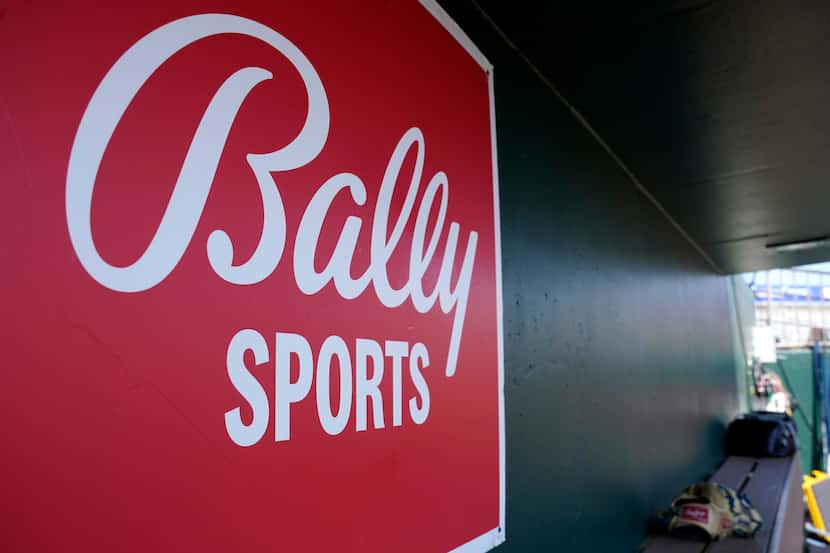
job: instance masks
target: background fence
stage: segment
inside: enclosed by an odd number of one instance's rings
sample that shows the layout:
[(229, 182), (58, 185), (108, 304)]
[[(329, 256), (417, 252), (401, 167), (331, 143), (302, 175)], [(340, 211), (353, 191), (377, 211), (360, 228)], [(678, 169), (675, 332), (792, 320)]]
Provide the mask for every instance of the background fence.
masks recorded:
[(822, 329), (821, 337), (826, 336), (830, 323), (830, 273), (800, 269), (778, 269), (774, 270), (752, 273), (748, 277), (748, 283), (755, 297), (756, 323), (770, 326), (780, 348), (804, 347), (812, 343), (816, 336), (811, 329)]

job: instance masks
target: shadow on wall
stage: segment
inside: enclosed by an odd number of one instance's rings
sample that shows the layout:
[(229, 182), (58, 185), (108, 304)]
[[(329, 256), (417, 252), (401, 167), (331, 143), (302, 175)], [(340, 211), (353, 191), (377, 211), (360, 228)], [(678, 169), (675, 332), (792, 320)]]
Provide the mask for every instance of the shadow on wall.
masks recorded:
[(663, 506), (682, 488), (715, 469), (722, 459), (723, 429), (738, 409), (728, 278), (717, 274), (631, 182), (615, 162), (485, 20), (472, 4), (447, 2), (444, 6), (494, 65), (502, 227), (507, 451), (507, 542), (496, 551), (634, 552), (643, 540), (648, 517)]

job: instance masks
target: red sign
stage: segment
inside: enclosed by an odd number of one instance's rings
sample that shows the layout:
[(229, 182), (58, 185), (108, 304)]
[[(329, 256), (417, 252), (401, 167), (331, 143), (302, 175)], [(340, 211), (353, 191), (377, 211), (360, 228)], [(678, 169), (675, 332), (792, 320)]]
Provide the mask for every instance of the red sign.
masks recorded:
[(483, 56), (433, 2), (203, 2), (173, 0), (160, 3), (31, 2), (10, 4), (0, 11), (0, 174), (3, 180), (3, 400), (4, 548), (13, 551), (485, 551), (504, 540), (504, 480), (500, 264), (491, 70)]

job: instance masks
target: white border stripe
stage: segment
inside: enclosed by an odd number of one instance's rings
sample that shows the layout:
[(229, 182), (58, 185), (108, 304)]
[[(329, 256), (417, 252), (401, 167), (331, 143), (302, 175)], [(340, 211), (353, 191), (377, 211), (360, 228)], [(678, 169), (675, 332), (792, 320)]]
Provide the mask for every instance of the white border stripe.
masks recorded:
[(488, 73), (488, 84), (490, 100), (491, 146), (493, 187), (494, 231), (495, 244), (497, 305), (497, 340), (498, 362), (498, 394), (499, 428), (499, 525), (500, 543), (506, 540), (506, 444), (504, 378), (504, 346), (503, 311), (502, 261), (499, 188), (494, 89), (494, 79), (492, 68)]
[(492, 549), (504, 542), (506, 538), (506, 455), (505, 451), (506, 443), (504, 382), (503, 295), (502, 289), (501, 235), (495, 112), (493, 66), (461, 29), (434, 0), (419, 0), (422, 6), (434, 16), (483, 69), (487, 75), (489, 100), (491, 155), (492, 164), (496, 284), (497, 302), (497, 327), (499, 448), (499, 527), (490, 530), (468, 542), (454, 549), (449, 553), (483, 553)]
[(499, 532), (499, 528), (495, 528), (450, 551), (449, 553), (478, 553), (488, 551), (504, 542), (503, 533)]
[(435, 0), (419, 0), (420, 4), (435, 17), (482, 68), (486, 73), (492, 69), (492, 65), (488, 60), (463, 31), (437, 3)]

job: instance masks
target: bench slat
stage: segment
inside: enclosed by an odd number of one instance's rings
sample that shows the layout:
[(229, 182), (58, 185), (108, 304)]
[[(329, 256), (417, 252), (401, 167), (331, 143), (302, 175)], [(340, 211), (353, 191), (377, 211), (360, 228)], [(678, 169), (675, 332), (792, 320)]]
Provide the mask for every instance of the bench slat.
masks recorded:
[(776, 524), (777, 514), (783, 489), (788, 482), (793, 458), (782, 458), (759, 459), (755, 472), (743, 491), (763, 518), (763, 526), (756, 535), (751, 538), (729, 538), (711, 545), (706, 553), (767, 553), (771, 537)]
[(758, 459), (747, 457), (728, 457), (710, 479), (734, 489), (739, 489), (752, 469), (754, 470), (743, 491), (762, 516), (765, 524), (753, 538), (730, 538), (709, 544), (680, 540), (666, 536), (656, 536), (647, 541), (646, 553), (770, 553), (800, 551), (803, 538), (803, 513), (800, 466), (797, 454), (791, 458), (772, 458)]
[(702, 553), (708, 543), (681, 540), (667, 536), (654, 536), (648, 543), (643, 553)]
[(712, 476), (711, 480), (726, 486), (737, 490), (741, 485), (757, 460), (752, 457), (742, 457), (734, 456), (728, 457)]
[(779, 544), (778, 551), (784, 552), (791, 551), (800, 551), (804, 542), (804, 531), (805, 513), (803, 492), (801, 486), (802, 481), (801, 464), (796, 455), (791, 464), (789, 476), (785, 491), (786, 496), (778, 513), (778, 521), (773, 536), (773, 541)]
[[(710, 479), (726, 486), (736, 489), (741, 485), (755, 463), (757, 459), (750, 457), (735, 457), (728, 457), (712, 475)], [(667, 536), (654, 536), (649, 540), (644, 552), (649, 553), (703, 553), (707, 544), (702, 542), (687, 541)]]

